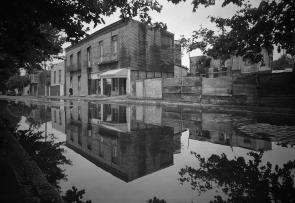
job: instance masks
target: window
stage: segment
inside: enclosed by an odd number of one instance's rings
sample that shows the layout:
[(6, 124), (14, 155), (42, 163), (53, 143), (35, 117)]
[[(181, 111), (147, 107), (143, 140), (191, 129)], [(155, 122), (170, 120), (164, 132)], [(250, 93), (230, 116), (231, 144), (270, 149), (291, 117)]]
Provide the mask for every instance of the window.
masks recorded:
[(54, 71), (54, 85), (56, 82), (56, 71)]
[(111, 43), (112, 51), (113, 55), (116, 55), (117, 54), (118, 44), (118, 38), (116, 34), (114, 37), (113, 35), (111, 41), (112, 45)]
[(103, 41), (100, 41), (99, 43), (98, 52), (99, 62), (102, 62), (103, 60)]
[(73, 64), (73, 54), (71, 54), (70, 57), (70, 66), (74, 65)]
[(70, 88), (72, 88), (73, 87), (72, 82), (72, 75), (70, 78)]
[(59, 70), (59, 84), (61, 84), (61, 70)]
[(118, 89), (118, 78), (112, 78), (112, 91), (117, 91)]
[(91, 47), (90, 45), (87, 49), (87, 67), (91, 67)]
[(81, 52), (80, 50), (77, 54), (77, 63), (78, 69), (81, 69)]
[(78, 90), (82, 89), (81, 88), (81, 76), (78, 76)]

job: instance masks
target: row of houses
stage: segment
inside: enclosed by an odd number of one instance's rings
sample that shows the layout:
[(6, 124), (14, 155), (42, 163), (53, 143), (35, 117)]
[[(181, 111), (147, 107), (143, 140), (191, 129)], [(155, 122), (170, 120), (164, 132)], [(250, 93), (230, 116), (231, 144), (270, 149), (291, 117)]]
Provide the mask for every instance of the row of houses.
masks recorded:
[[(179, 112), (174, 108), (170, 108), (158, 106), (123, 106), (125, 105), (79, 102), (73, 101), (71, 104), (64, 107), (51, 107), (52, 127), (66, 135), (66, 146), (70, 148), (99, 167), (124, 181), (129, 182), (149, 174), (173, 165), (174, 155), (181, 152), (181, 138), (182, 132), (189, 130), (189, 139), (203, 141), (228, 146), (232, 148), (235, 147), (258, 151), (266, 151), (272, 148), (271, 139), (255, 136), (256, 137), (246, 135), (237, 128), (237, 124), (230, 122), (236, 116), (223, 113), (218, 111), (194, 109), (187, 109), (183, 112)], [(244, 121), (251, 123), (254, 118), (248, 115), (249, 121)]]
[[(70, 46), (65, 49), (65, 61), (52, 67), (50, 77), (50, 87), (44, 87), (39, 85), (41, 81), (33, 79), (39, 77), (40, 73), (32, 74), (32, 84), (30, 91), (31, 95), (57, 96), (68, 95), (78, 96), (97, 95), (105, 95), (109, 96), (124, 95), (130, 94), (132, 89), (131, 82), (138, 79), (155, 78), (163, 78), (186, 75), (187, 69), (181, 66), (181, 47), (179, 42), (174, 40), (174, 34), (162, 29), (156, 28), (134, 20), (120, 20), (95, 32), (79, 42)], [(46, 90), (44, 94), (37, 93), (42, 89)]]
[(220, 59), (215, 59), (211, 57), (205, 55), (190, 57), (190, 71), (191, 75), (199, 76), (203, 76), (211, 78), (212, 77), (217, 77), (222, 75), (237, 74), (244, 74), (262, 72), (271, 72), (271, 66), (273, 59), (273, 55), (266, 50), (267, 49), (262, 49), (261, 53), (263, 61), (258, 63), (253, 62), (250, 58), (244, 58), (241, 56), (232, 56), (224, 61)]
[[(181, 46), (180, 42), (174, 39), (174, 34), (165, 30), (147, 25), (141, 22), (134, 20), (120, 20), (97, 31), (77, 43), (70, 46), (65, 49), (65, 59), (62, 63), (54, 65), (48, 74), (38, 72), (31, 76), (31, 86), (28, 94), (36, 96), (90, 96), (103, 95), (107, 96), (130, 95), (136, 87), (134, 85), (136, 80), (159, 78), (186, 77), (189, 71), (191, 76), (216, 77), (236, 73), (240, 74), (271, 70), (272, 56), (264, 48), (261, 53), (263, 57), (263, 63), (254, 63), (249, 59), (244, 60), (243, 57), (233, 56), (224, 61), (206, 56), (200, 56), (190, 57), (190, 70), (182, 65), (182, 59)], [(40, 79), (41, 74), (45, 75)]]

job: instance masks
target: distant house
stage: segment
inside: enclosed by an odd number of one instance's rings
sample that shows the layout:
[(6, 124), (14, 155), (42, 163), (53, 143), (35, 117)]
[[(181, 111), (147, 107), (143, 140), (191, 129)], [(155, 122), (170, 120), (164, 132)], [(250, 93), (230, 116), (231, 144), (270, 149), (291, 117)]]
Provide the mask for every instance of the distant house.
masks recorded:
[(50, 71), (44, 70), (39, 70), (41, 71), (37, 71), (34, 73), (29, 75), (30, 80), (30, 84), (29, 95), (34, 96), (49, 96), (50, 94)]
[(242, 74), (247, 73), (262, 72), (267, 71), (271, 71), (271, 66), (273, 59), (273, 57), (271, 53), (270, 55), (266, 49), (262, 49), (261, 53), (263, 57), (263, 62), (255, 63), (250, 60), (252, 59), (246, 59), (248, 58), (243, 59), (243, 57), (239, 56), (232, 56), (228, 61), (228, 65), (227, 65), (233, 72), (237, 72)]
[(208, 74), (208, 70), (210, 66), (210, 64), (211, 58), (205, 55), (199, 55), (201, 56), (196, 56), (190, 57), (190, 71), (191, 75), (198, 76), (205, 76), (205, 78)]
[(201, 75), (207, 77), (213, 77), (226, 76), (232, 74), (238, 74), (255, 73), (260, 72), (271, 71), (272, 58), (272, 54), (269, 54), (266, 49), (262, 49), (261, 53), (264, 61), (258, 63), (252, 62), (250, 58), (244, 58), (241, 56), (231, 56), (228, 60), (223, 61), (219, 58), (215, 59), (211, 57), (203, 55), (199, 56), (190, 57), (190, 68), (191, 74), (198, 76)]
[(176, 65), (181, 66), (182, 64), (182, 54), (181, 45), (179, 40), (175, 40), (174, 43), (174, 65)]
[(65, 94), (65, 66), (64, 62), (63, 62), (53, 65), (50, 71), (51, 73), (51, 80), (50, 95), (53, 96), (64, 96)]
[(140, 22), (133, 20), (121, 20), (101, 29), (77, 43), (70, 46), (65, 49), (66, 53), (66, 94), (70, 93), (77, 96), (96, 95), (124, 95), (132, 93), (131, 81), (139, 79), (163, 77), (173, 77), (174, 73), (174, 34), (162, 29), (152, 27)]
[(174, 77), (186, 77), (188, 74), (188, 68), (184, 66), (180, 65), (174, 65)]

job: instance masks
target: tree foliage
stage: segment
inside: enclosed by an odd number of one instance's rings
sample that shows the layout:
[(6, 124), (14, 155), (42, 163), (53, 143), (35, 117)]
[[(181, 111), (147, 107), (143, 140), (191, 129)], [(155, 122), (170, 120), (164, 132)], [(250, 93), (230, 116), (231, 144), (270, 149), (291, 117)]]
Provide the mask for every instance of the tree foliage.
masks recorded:
[(281, 70), (289, 68), (295, 68), (295, 59), (287, 56), (288, 55), (282, 55), (281, 57), (274, 61), (273, 62), (272, 68), (275, 70)]
[(85, 189), (79, 190), (74, 186), (72, 188), (66, 191), (65, 195), (62, 196), (62, 197), (65, 202), (66, 203), (89, 203), (93, 202), (89, 200), (86, 201), (83, 201), (83, 197), (85, 193)]
[(121, 18), (127, 19), (138, 15), (144, 22), (151, 23), (151, 19), (147, 13), (151, 10), (160, 11), (162, 6), (155, 0), (79, 0), (75, 1), (65, 0), (29, 0), (25, 1), (19, 0), (8, 1), (1, 5), (0, 10), (0, 69), (1, 81), (7, 79), (11, 74), (15, 73), (17, 68), (23, 67), (29, 70), (41, 67), (40, 63), (49, 59), (54, 55), (58, 55), (61, 51), (61, 46), (65, 41), (72, 42), (76, 42), (85, 36), (89, 28), (83, 25), (93, 22), (95, 26), (104, 22), (103, 17), (111, 15), (119, 9), (121, 12)]
[(30, 80), (27, 76), (23, 76), (15, 75), (11, 77), (10, 77), (6, 84), (7, 84), (8, 89), (18, 89), (18, 91), (22, 92), (24, 87), (25, 87), (30, 84)]
[[(295, 55), (295, 5), (294, 1), (285, 0), (277, 1), (273, 0), (269, 1), (262, 1), (257, 8), (246, 2), (242, 1), (228, 1), (224, 0), (223, 6), (231, 2), (242, 7), (232, 17), (226, 18), (216, 17), (210, 16), (211, 22), (215, 23), (215, 24), (219, 30), (215, 31), (202, 27), (194, 32), (191, 39), (191, 43), (189, 43), (189, 50), (200, 49), (205, 53), (216, 58), (227, 58), (231, 55), (236, 55), (250, 57), (254, 63), (262, 60), (262, 57), (260, 53), (263, 47), (271, 53), (275, 44), (279, 52), (283, 49), (286, 50), (287, 54)], [(208, 1), (193, 1), (198, 5), (203, 4), (208, 6)]]

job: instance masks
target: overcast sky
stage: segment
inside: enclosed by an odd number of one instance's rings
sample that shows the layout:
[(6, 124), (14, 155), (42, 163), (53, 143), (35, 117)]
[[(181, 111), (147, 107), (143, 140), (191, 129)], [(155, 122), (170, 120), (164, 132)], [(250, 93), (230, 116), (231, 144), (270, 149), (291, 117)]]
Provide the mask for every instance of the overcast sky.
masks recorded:
[[(232, 4), (222, 8), (220, 4), (224, 1), (217, 0), (216, 5), (206, 8), (202, 6), (195, 12), (192, 11), (193, 7), (191, 3), (193, 0), (187, 0), (186, 2), (182, 2), (176, 5), (166, 0), (158, 0), (163, 6), (161, 13), (154, 12), (150, 13), (154, 22), (155, 21), (166, 23), (169, 31), (174, 33), (176, 41), (182, 34), (186, 37), (190, 37), (193, 31), (198, 29), (201, 25), (211, 29), (215, 29), (214, 23), (213, 25), (208, 18), (208, 16), (230, 17), (240, 8)], [(119, 20), (119, 11), (111, 16), (104, 18), (106, 24), (99, 24), (96, 28), (90, 28), (89, 34), (90, 34), (110, 24)], [(183, 53), (182, 61), (183, 65), (189, 67), (189, 58), (187, 53)], [(196, 50), (192, 52), (191, 51), (190, 56), (195, 56), (203, 54), (198, 50)], [(251, 0), (252, 5), (257, 7), (261, 0)]]

